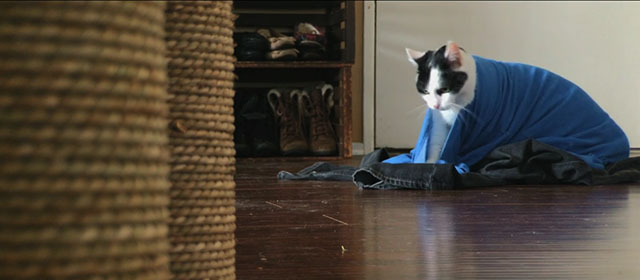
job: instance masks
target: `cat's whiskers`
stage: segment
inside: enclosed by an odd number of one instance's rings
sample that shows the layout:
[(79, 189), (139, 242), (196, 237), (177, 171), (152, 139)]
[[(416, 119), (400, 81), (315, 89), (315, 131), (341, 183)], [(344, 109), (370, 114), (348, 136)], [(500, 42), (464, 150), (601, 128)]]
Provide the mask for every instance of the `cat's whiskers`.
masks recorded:
[[(455, 108), (461, 110), (459, 111), (464, 111), (470, 116), (476, 119), (477, 119), (477, 116), (472, 112), (468, 109), (463, 106), (454, 103), (450, 103), (450, 107), (451, 106)], [(460, 120), (464, 122), (465, 122), (464, 118), (460, 117)]]
[(472, 114), (471, 111), (466, 108), (465, 107), (458, 104), (452, 103), (449, 104), (449, 105), (457, 109), (459, 109), (459, 111), (465, 111), (471, 114)]
[[(415, 112), (420, 110), (421, 109), (425, 109), (419, 112), (422, 112), (426, 111), (427, 104), (426, 103), (422, 103), (422, 104), (412, 109), (407, 112), (407, 115), (411, 115), (415, 113)], [(420, 116), (419, 114), (418, 117)]]

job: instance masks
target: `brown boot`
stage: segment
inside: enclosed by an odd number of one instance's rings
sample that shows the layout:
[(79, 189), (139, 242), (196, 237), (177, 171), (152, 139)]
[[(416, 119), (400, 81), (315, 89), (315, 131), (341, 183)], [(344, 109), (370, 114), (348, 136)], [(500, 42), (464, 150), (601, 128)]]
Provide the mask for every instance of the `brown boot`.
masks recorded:
[(299, 90), (286, 91), (288, 90), (271, 89), (268, 94), (268, 99), (271, 106), (278, 121), (280, 129), (280, 147), (282, 154), (286, 156), (295, 155), (303, 155), (307, 153), (309, 149), (306, 139), (303, 132), (301, 115), (299, 111), (298, 102), (298, 98), (300, 94)]
[(301, 96), (300, 105), (303, 109), (302, 110), (309, 118), (309, 123), (308, 127), (309, 135), (309, 145), (312, 154), (317, 155), (332, 155), (336, 154), (337, 149), (335, 133), (329, 119), (329, 106), (323, 97), (322, 90), (322, 85), (320, 85), (311, 89), (305, 89)]

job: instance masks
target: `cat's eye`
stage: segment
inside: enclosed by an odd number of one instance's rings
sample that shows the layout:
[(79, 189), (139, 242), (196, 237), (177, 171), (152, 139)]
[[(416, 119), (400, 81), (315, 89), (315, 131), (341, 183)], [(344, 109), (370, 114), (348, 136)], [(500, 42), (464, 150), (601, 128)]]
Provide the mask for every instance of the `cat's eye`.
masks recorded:
[(425, 89), (419, 88), (418, 87), (418, 92), (421, 94), (428, 94), (428, 93)]
[(435, 92), (439, 95), (449, 92), (450, 92), (450, 89), (448, 88), (441, 88), (439, 89)]

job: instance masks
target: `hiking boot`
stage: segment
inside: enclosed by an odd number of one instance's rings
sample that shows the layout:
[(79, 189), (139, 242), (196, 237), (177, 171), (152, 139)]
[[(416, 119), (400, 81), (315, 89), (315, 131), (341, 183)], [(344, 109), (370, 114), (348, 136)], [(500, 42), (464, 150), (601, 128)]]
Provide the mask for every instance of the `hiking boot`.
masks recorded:
[(336, 138), (334, 130), (329, 120), (329, 108), (330, 104), (325, 100), (323, 93), (323, 84), (315, 87), (305, 89), (300, 99), (299, 105), (301, 109), (309, 119), (308, 123), (309, 143), (311, 153), (315, 155), (331, 155), (336, 154), (337, 151)]
[(307, 153), (309, 148), (302, 127), (302, 116), (298, 106), (298, 101), (300, 94), (300, 90), (285, 91), (287, 90), (271, 89), (268, 94), (268, 99), (275, 116), (278, 120), (280, 128), (280, 149), (283, 155), (287, 156), (294, 155), (303, 155)]

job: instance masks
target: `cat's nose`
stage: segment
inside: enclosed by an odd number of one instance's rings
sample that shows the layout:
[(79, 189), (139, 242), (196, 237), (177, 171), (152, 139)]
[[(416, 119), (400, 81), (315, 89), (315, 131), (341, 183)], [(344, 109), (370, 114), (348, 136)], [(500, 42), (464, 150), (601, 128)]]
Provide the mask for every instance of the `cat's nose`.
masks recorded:
[(434, 107), (434, 109), (440, 109), (440, 104), (435, 104)]

